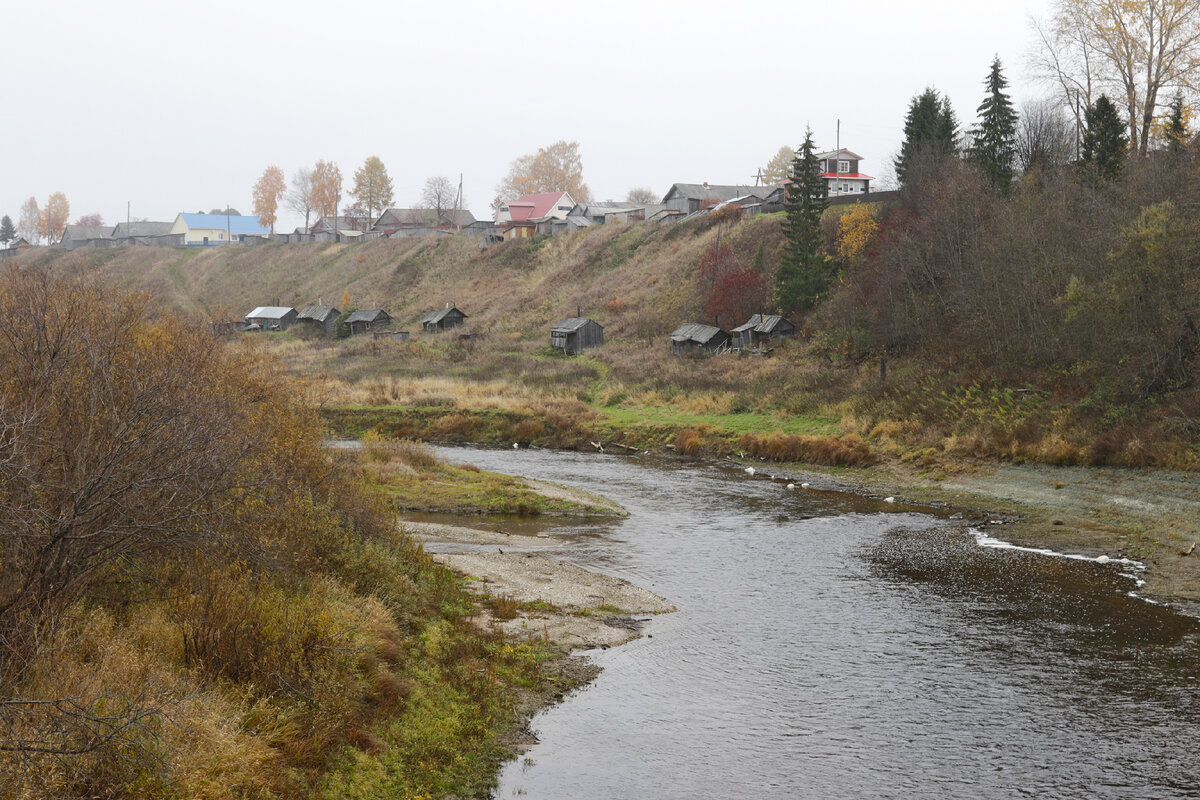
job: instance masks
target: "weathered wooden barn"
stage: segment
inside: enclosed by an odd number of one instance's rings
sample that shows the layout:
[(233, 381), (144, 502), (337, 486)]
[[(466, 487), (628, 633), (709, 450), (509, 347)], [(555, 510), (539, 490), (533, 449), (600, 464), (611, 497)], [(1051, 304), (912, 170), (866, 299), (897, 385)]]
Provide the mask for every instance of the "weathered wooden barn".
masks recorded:
[(767, 343), (776, 339), (789, 338), (795, 334), (795, 325), (778, 315), (753, 314), (746, 323), (732, 329), (731, 333), (733, 337), (732, 345), (733, 349), (747, 349)]
[(452, 303), (448, 303), (444, 309), (440, 309), (429, 313), (420, 321), (424, 332), (437, 332), (463, 325), (467, 315), (455, 307)]
[(347, 316), (346, 321), (350, 334), (355, 335), (375, 331), (384, 331), (391, 327), (391, 317), (383, 309), (363, 309), (352, 312)]
[(341, 312), (336, 308), (319, 304), (307, 305), (299, 311), (296, 320), (296, 325), (307, 325), (314, 329), (321, 330), (328, 335), (335, 334), (336, 321)]
[(683, 355), (691, 353), (712, 353), (729, 352), (732, 338), (730, 333), (715, 326), (696, 323), (685, 323), (675, 330), (670, 336), (673, 355)]
[(258, 324), (262, 330), (282, 331), (286, 330), (296, 322), (298, 313), (294, 308), (288, 307), (257, 307), (245, 316), (248, 324)]
[(550, 337), (550, 343), (552, 347), (562, 350), (565, 355), (576, 355), (587, 349), (598, 347), (604, 345), (603, 327), (589, 318), (576, 317), (564, 319), (552, 327)]

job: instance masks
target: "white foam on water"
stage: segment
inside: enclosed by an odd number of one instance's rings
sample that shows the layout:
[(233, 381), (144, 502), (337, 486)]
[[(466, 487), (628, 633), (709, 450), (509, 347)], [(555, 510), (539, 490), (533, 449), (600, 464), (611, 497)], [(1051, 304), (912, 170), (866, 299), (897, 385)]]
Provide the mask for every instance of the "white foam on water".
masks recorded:
[[(1007, 549), (1033, 553), (1045, 556), (1085, 561), (1102, 564), (1114, 564), (1124, 566), (1136, 571), (1144, 571), (1146, 566), (1142, 563), (1126, 558), (1115, 559), (1105, 555), (1094, 557), (1078, 554), (1063, 553), (1045, 548), (1037, 548), (1022, 546), (1007, 542), (988, 535), (977, 529), (971, 527), (970, 531), (980, 546), (998, 549)], [(1135, 580), (1140, 588), (1145, 582), (1135, 575), (1122, 573)]]

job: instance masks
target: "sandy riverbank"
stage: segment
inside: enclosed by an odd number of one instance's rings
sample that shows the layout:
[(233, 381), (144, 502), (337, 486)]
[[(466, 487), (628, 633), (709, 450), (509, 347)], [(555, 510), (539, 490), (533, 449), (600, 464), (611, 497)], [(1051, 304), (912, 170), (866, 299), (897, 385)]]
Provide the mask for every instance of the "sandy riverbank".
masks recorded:
[[(402, 527), (427, 548), (434, 559), (467, 577), (468, 585), (483, 594), (515, 601), (519, 606), (513, 619), (498, 619), (488, 611), (481, 612), (480, 624), (494, 626), (516, 639), (543, 639), (571, 649), (616, 646), (640, 636), (640, 624), (650, 615), (672, 612), (676, 610), (666, 599), (621, 579), (580, 568), (545, 554), (564, 542), (560, 537), (513, 534), (438, 523), (402, 522)], [(450, 546), (457, 552), (438, 552)]]

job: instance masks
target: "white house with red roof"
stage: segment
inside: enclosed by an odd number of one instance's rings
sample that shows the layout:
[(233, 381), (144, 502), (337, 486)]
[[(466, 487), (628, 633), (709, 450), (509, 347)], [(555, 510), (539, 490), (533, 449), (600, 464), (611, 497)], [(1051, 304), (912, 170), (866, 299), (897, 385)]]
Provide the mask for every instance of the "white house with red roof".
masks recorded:
[(862, 157), (855, 153), (844, 148), (837, 150), (816, 154), (825, 183), (828, 197), (865, 194), (869, 193), (872, 176), (861, 173), (859, 165)]
[(564, 220), (576, 204), (567, 191), (524, 195), (515, 200), (502, 203), (496, 210), (495, 222), (505, 240), (530, 237), (535, 234), (538, 224), (554, 219)]

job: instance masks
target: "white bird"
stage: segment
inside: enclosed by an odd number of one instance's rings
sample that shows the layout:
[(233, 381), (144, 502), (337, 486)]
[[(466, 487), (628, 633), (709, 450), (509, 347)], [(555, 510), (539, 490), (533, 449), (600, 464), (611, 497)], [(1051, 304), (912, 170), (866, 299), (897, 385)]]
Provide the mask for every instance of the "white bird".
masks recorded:
[(796, 485), (793, 483), (788, 483), (786, 487), (786, 488), (790, 490), (794, 489)]
[(1096, 562), (1100, 564), (1105, 564), (1109, 563), (1110, 559), (1107, 555), (1102, 555), (1096, 558)]
[(801, 484), (801, 488), (809, 488), (810, 484), (807, 482), (802, 482)]
[(893, 503), (895, 502), (895, 498), (891, 496), (884, 498), (884, 502), (889, 503)]
[(515, 449), (519, 449), (519, 443), (515, 442), (513, 444), (513, 448)]
[(754, 467), (747, 467), (744, 471), (749, 475), (753, 476), (754, 475), (756, 471)]

